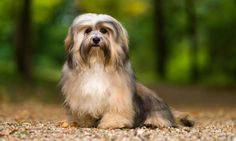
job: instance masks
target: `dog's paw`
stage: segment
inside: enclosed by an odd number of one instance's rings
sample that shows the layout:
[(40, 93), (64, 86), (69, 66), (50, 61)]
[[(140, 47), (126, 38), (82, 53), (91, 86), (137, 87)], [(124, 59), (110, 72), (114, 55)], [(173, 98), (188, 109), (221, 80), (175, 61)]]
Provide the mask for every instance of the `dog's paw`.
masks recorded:
[(158, 117), (150, 117), (152, 118), (147, 118), (144, 123), (144, 126), (149, 127), (156, 128), (160, 128), (171, 127), (175, 126), (172, 122), (166, 119)]
[(131, 128), (132, 126), (132, 120), (130, 120), (126, 118), (119, 115), (113, 115), (109, 114), (108, 116), (108, 114), (103, 117), (98, 125), (98, 128), (108, 129), (112, 129), (127, 128)]
[(126, 128), (129, 126), (121, 123), (116, 123), (112, 122), (106, 123), (102, 122), (104, 123), (100, 123), (98, 126), (98, 128), (105, 129), (117, 129)]
[(164, 111), (160, 112), (162, 111), (153, 111), (155, 112), (150, 112), (147, 117), (145, 121), (144, 122), (144, 126), (156, 128), (174, 127), (176, 126), (175, 122), (171, 115)]

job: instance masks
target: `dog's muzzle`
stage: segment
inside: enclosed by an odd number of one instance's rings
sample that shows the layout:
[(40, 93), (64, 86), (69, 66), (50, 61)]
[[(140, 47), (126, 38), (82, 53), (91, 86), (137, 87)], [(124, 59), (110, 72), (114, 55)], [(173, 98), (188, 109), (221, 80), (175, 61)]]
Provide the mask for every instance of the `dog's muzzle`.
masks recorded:
[(84, 42), (82, 42), (80, 49), (80, 54), (82, 58), (85, 61), (83, 62), (88, 62), (89, 59), (91, 54), (91, 50), (95, 50), (93, 49), (99, 50), (103, 52), (105, 58), (105, 62), (104, 62), (105, 64), (109, 61), (111, 56), (111, 52), (109, 43), (105, 38), (101, 37), (94, 35), (96, 36), (92, 36), (89, 40), (89, 43), (86, 43), (86, 39)]

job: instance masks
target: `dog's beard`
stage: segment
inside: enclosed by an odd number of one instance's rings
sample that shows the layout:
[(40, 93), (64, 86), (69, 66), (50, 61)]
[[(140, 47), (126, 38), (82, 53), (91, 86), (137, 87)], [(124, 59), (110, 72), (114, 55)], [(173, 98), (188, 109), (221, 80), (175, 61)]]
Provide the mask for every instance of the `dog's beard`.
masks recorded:
[(111, 53), (110, 44), (108, 40), (104, 39), (104, 40), (101, 44), (96, 46), (92, 44), (87, 40), (83, 40), (80, 47), (79, 53), (82, 59), (85, 66), (89, 66), (90, 67), (95, 64), (103, 64), (105, 67), (108, 64), (111, 59)]

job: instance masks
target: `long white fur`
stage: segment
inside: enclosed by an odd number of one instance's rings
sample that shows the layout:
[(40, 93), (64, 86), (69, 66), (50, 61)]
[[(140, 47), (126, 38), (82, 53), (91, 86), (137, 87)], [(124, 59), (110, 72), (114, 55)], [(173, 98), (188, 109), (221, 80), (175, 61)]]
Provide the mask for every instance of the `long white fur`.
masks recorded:
[(103, 67), (102, 67), (98, 64), (86, 71), (80, 72), (79, 76), (80, 75), (83, 75), (83, 77), (78, 77), (78, 74), (68, 69), (67, 65), (64, 65), (64, 67), (63, 71), (66, 71), (67, 82), (64, 84), (63, 89), (68, 91), (70, 92), (65, 92), (69, 95), (66, 95), (66, 102), (70, 104), (71, 110), (74, 112), (80, 112), (77, 114), (89, 114), (93, 116), (93, 117), (97, 117), (102, 114), (107, 104), (107, 98), (110, 92), (109, 91), (109, 87), (108, 79), (105, 74)]
[[(104, 61), (101, 61), (101, 55), (99, 58), (101, 51), (97, 52), (95, 50), (94, 56), (90, 56), (89, 63), (93, 65), (83, 67), (85, 66), (78, 66), (72, 69), (68, 67), (67, 62), (63, 67), (63, 75), (62, 79), (63, 83), (62, 87), (62, 91), (65, 97), (65, 102), (69, 107), (72, 114), (74, 116), (78, 119), (83, 116), (89, 115), (90, 116), (97, 119), (104, 117), (102, 121), (107, 120), (105, 119), (113, 115), (117, 117), (113, 121), (122, 122), (117, 125), (123, 126), (132, 127), (134, 114), (132, 101), (133, 93), (130, 88), (129, 83), (130, 83), (128, 74), (119, 72), (113, 67), (104, 67)], [(88, 25), (95, 26), (97, 22), (102, 21), (110, 20), (117, 21), (110, 16), (106, 15), (85, 14), (74, 19), (72, 26), (81, 23)], [(85, 37), (83, 34), (84, 31), (78, 32), (75, 29), (73, 36), (74, 45), (71, 51), (74, 53), (74, 61), (78, 61), (80, 57), (79, 51), (82, 41)], [(114, 40), (110, 35), (111, 54), (113, 57), (117, 55), (116, 52), (122, 52), (120, 45), (114, 41)], [(110, 123), (106, 121), (105, 122), (101, 122), (100, 127), (109, 127), (112, 125), (104, 125), (104, 123)], [(126, 33), (125, 29), (123, 32)]]

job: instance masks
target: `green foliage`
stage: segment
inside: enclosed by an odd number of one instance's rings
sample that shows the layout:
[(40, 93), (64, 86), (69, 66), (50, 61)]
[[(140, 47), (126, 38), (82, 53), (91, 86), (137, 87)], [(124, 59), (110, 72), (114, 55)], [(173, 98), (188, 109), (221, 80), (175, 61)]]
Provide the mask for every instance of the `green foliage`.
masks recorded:
[(61, 0), (49, 0), (51, 1), (45, 0), (33, 0), (32, 10), (33, 16), (32, 15), (33, 19), (33, 22), (36, 24), (44, 24), (48, 22), (46, 21), (50, 21), (54, 15), (55, 11), (55, 8), (57, 8), (61, 5), (63, 1)]
[[(155, 29), (153, 0), (73, 0), (69, 1), (63, 0), (32, 0), (32, 21), (33, 25), (32, 29), (32, 33), (34, 55), (33, 59), (34, 69), (34, 75), (36, 80), (45, 81), (54, 81), (54, 85), (59, 80), (61, 67), (65, 60), (64, 45), (64, 39), (67, 33), (68, 28), (74, 18), (79, 12), (84, 13), (89, 12), (110, 14), (122, 22), (129, 34), (130, 46), (130, 57), (135, 71), (139, 80), (146, 83), (157, 83), (159, 77), (156, 71), (156, 65), (157, 61)], [(197, 64), (200, 72), (199, 83), (223, 86), (228, 85), (235, 85), (236, 81), (236, 15), (236, 2), (233, 0), (224, 1), (220, 0), (200, 0), (196, 2), (197, 31), (198, 41)], [(191, 47), (189, 39), (186, 34), (187, 18), (185, 0), (166, 0), (164, 3), (164, 10), (166, 29), (168, 51), (167, 70), (167, 79), (163, 81), (170, 83), (183, 84), (191, 83), (190, 74), (191, 69), (190, 52)], [(13, 44), (17, 6), (23, 1), (1, 0), (0, 5), (1, 10), (0, 15), (1, 20), (0, 25), (0, 71), (2, 75), (11, 76), (17, 76), (15, 68), (14, 46)], [(0, 90), (7, 91), (2, 86)]]
[[(12, 17), (12, 0), (1, 0), (0, 3), (0, 7), (1, 11), (5, 11), (4, 12), (0, 12), (0, 16), (1, 20), (0, 25), (0, 60), (8, 60), (5, 58), (11, 58), (12, 56), (12, 50), (9, 48), (13, 45), (11, 43), (12, 39), (13, 38), (11, 38), (14, 26), (13, 20)], [(5, 13), (9, 13), (8, 15)]]

